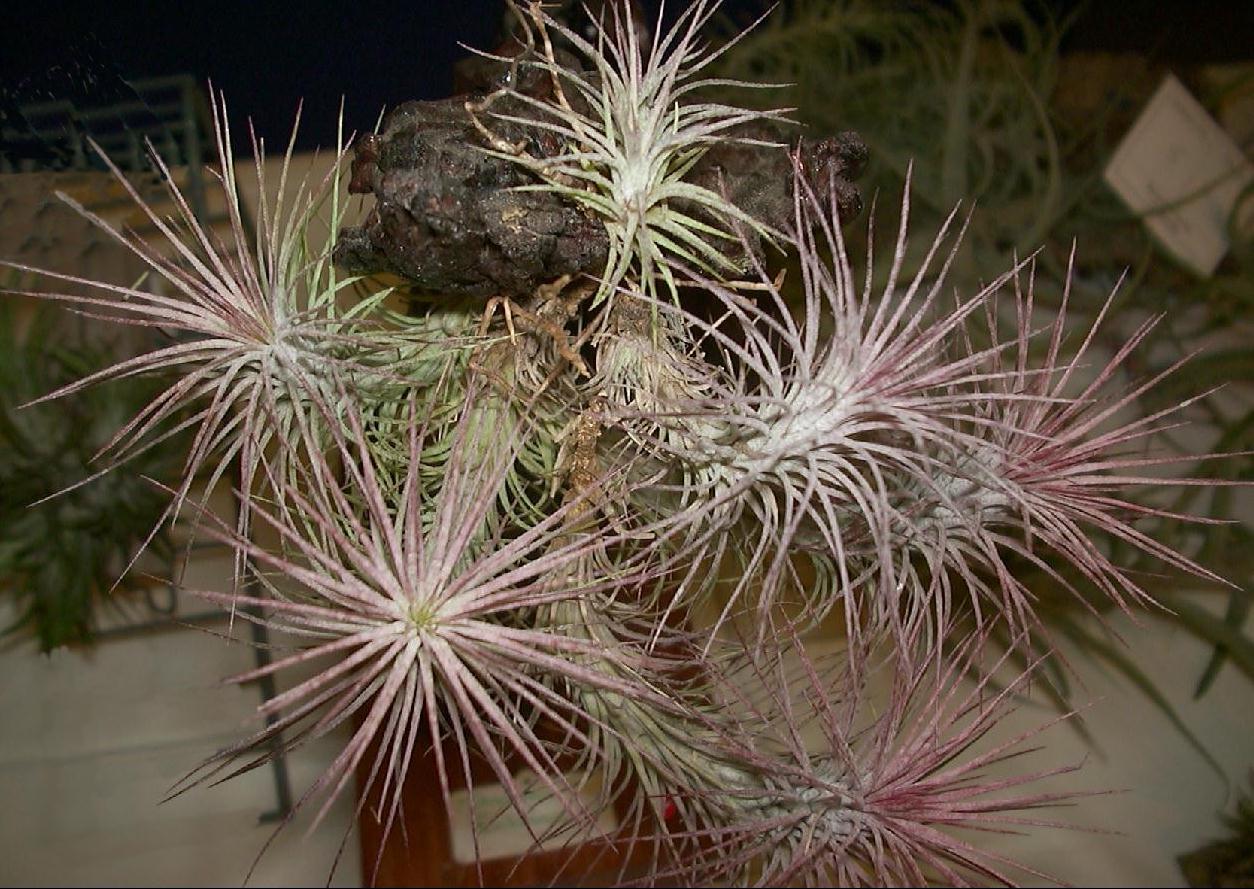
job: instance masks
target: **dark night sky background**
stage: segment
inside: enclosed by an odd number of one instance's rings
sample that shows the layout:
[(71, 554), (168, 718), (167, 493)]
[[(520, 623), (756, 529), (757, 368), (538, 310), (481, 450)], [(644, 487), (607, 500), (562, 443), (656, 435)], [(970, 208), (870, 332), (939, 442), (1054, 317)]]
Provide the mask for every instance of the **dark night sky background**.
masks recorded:
[[(21, 0), (23, 11), (4, 13), (6, 33), (0, 61), (0, 86), (13, 86), (38, 71), (63, 62), (78, 46), (95, 45), (104, 61), (126, 79), (182, 72), (209, 79), (225, 92), (234, 118), (252, 117), (269, 142), (286, 138), (298, 99), (306, 100), (301, 142), (305, 147), (332, 142), (339, 96), (345, 96), (348, 128), (371, 128), (380, 108), (409, 99), (442, 97), (450, 92), (452, 63), (464, 54), (458, 42), (489, 49), (497, 40), (504, 0), (409, 0), (405, 2), (300, 3), (287, 0), (254, 3), (110, 2), (82, 6)], [(1162, 59), (1188, 61), (1236, 59), (1254, 57), (1254, 2), (1095, 0), (1083, 5), (1070, 0), (1047, 0), (1039, 5), (1056, 13), (1082, 8), (1065, 47), (1142, 51)], [(768, 0), (726, 0), (724, 9), (740, 20), (768, 7)], [(672, 14), (683, 3), (670, 0)]]

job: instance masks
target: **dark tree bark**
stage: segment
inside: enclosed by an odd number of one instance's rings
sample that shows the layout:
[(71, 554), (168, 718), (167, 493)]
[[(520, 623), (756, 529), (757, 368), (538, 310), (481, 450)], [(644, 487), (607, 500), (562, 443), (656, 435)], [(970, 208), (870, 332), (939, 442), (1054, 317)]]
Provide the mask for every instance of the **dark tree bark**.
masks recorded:
[[(609, 244), (603, 222), (555, 194), (512, 190), (539, 180), (515, 162), (485, 153), (486, 143), (465, 108), (465, 97), (402, 104), (389, 115), (381, 132), (361, 140), (356, 146), (350, 192), (375, 195), (376, 203), (363, 226), (343, 230), (334, 260), (349, 273), (392, 273), (410, 281), (415, 289), (450, 295), (521, 297), (564, 275), (598, 275), (603, 271)], [(688, 180), (726, 194), (735, 205), (768, 226), (785, 231), (793, 220), (791, 159), (787, 150), (732, 142), (713, 146), (690, 172)], [(866, 148), (857, 134), (844, 133), (827, 139), (801, 139), (797, 144), (805, 171), (818, 192), (834, 190), (843, 220), (857, 214), (861, 204), (854, 181), (866, 162)], [(547, 132), (483, 115), (484, 121), (505, 141), (521, 145), (534, 157), (552, 156), (563, 149), (557, 139)], [(526, 106), (503, 98), (491, 107), (493, 112), (527, 115)], [(742, 137), (781, 140), (783, 133), (764, 127), (739, 133)], [(710, 220), (723, 228), (727, 220)]]

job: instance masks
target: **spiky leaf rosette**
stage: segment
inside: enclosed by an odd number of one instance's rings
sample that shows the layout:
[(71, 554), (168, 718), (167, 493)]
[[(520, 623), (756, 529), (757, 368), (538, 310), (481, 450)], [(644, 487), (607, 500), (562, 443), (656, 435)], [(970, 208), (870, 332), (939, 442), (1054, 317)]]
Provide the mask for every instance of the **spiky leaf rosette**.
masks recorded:
[[(495, 154), (514, 160), (543, 181), (523, 189), (554, 191), (603, 220), (611, 245), (594, 303), (607, 299), (630, 274), (648, 294), (657, 295), (661, 283), (676, 297), (676, 285), (666, 258), (679, 258), (713, 276), (737, 274), (743, 271), (727, 252), (741, 246), (731, 226), (741, 225), (770, 240), (777, 234), (713, 189), (687, 181), (686, 176), (711, 145), (729, 140), (762, 145), (774, 144), (736, 133), (748, 123), (781, 119), (783, 111), (760, 112), (699, 100), (697, 92), (712, 86), (762, 87), (703, 77), (703, 71), (736, 41), (710, 51), (698, 37), (719, 6), (718, 0), (699, 0), (689, 5), (672, 28), (645, 45), (625, 2), (606, 3), (607, 16), (595, 22), (596, 38), (588, 40), (547, 13), (538, 0), (530, 0), (518, 17), (525, 31), (524, 40), (534, 51), (501, 62), (532, 67), (548, 77), (551, 95), (543, 98), (508, 87), (481, 103), (466, 103)], [(538, 158), (498, 138), (480, 120), (498, 95), (506, 95), (533, 112), (533, 117), (493, 112), (497, 118), (534, 128), (559, 140), (562, 147), (554, 156)], [(554, 34), (573, 47), (587, 67), (572, 63), (554, 48)]]
[(961, 433), (952, 419), (971, 409), (971, 382), (985, 372), (986, 353), (949, 356), (947, 346), (971, 315), (1013, 275), (1013, 270), (950, 308), (942, 308), (946, 277), (962, 235), (949, 239), (955, 211), (929, 247), (919, 272), (908, 284), (898, 281), (906, 253), (910, 193), (905, 194), (891, 269), (883, 288), (874, 288), (869, 272), (859, 287), (840, 230), (835, 201), (819, 201), (796, 166), (793, 243), (800, 259), (803, 300), (796, 317), (780, 287), (760, 266), (761, 290), (751, 296), (698, 277), (724, 312), (714, 323), (660, 304), (659, 311), (678, 316), (717, 349), (728, 372), (709, 376), (706, 398), (671, 403), (668, 413), (716, 434), (654, 440), (686, 469), (683, 508), (667, 520), (700, 559), (733, 551), (744, 564), (726, 602), (726, 617), (752, 592), (762, 612), (768, 612), (785, 584), (800, 590), (792, 557), (799, 549), (817, 557), (820, 583), (806, 592), (815, 617), (842, 600), (851, 630), (868, 614), (875, 622), (912, 623), (927, 603), (901, 600), (897, 579), (901, 554), (892, 545), (902, 493), (911, 485), (932, 489), (936, 468), (954, 462)]
[[(324, 735), (347, 721), (357, 719), (350, 741), (297, 805), (323, 794), (320, 819), (376, 743), (365, 789), (379, 788), (381, 820), (389, 830), (401, 804), (401, 789), (415, 753), (431, 744), (447, 804), (451, 773), (460, 772), (470, 786), (472, 757), (485, 760), (526, 823), (532, 816), (515, 770), (526, 766), (556, 798), (572, 822), (587, 827), (596, 821), (564, 779), (558, 763), (565, 750), (543, 739), (536, 723), (546, 721), (574, 749), (586, 749), (588, 725), (597, 722), (574, 698), (555, 692), (554, 676), (570, 687), (591, 687), (627, 699), (665, 700), (632, 677), (632, 647), (608, 647), (532, 623), (535, 610), (641, 582), (648, 565), (602, 562), (606, 570), (593, 576), (565, 569), (613, 543), (602, 537), (568, 537), (577, 499), (523, 531), (492, 521), (510, 460), (479, 460), (468, 438), (487, 434), (467, 409), (453, 430), (442, 483), (433, 499), (422, 482), (422, 453), (436, 429), (415, 402), (407, 434), (410, 461), (399, 503), (390, 504), (357, 414), (348, 412), (343, 433), (328, 424), (332, 448), (301, 446), (299, 484), (272, 472), (278, 506), (254, 505), (256, 519), (280, 537), (284, 551), (271, 552), (216, 522), (211, 530), (245, 553), (266, 596), (196, 592), (213, 603), (259, 608), (260, 617), (240, 613), (302, 643), (298, 651), (233, 679), (239, 683), (318, 663), (316, 673), (262, 705), (258, 715), (275, 717), (266, 727), (208, 759), (179, 789), (252, 770), (273, 755), (272, 742), (282, 733), (284, 751)], [(501, 423), (494, 433), (516, 448), (520, 426)], [(452, 742), (457, 761), (446, 762), (442, 741)]]
[[(1035, 283), (1031, 264), (1014, 280), (1014, 337), (1008, 348), (989, 353), (991, 369), (979, 383), (979, 411), (970, 418), (971, 434), (960, 439), (960, 458), (914, 503), (903, 507), (899, 547), (921, 554), (934, 587), (947, 588), (953, 575), (981, 597), (993, 600), (1023, 630), (1033, 624), (1031, 595), (1003, 560), (1006, 555), (1024, 559), (1079, 597), (1078, 583), (1085, 582), (1122, 609), (1155, 603), (1152, 596), (1102, 548), (1101, 538), (1112, 539), (1154, 557), (1170, 569), (1220, 583), (1221, 577), (1135, 527), (1138, 519), (1164, 518), (1204, 523), (1214, 520), (1181, 514), (1128, 498), (1129, 488), (1147, 491), (1189, 485), (1220, 486), (1234, 482), (1153, 473), (1165, 466), (1226, 456), (1217, 454), (1156, 456), (1147, 452), (1151, 437), (1180, 424), (1179, 413), (1212, 393), (1204, 392), (1150, 414), (1127, 419), (1137, 401), (1181, 368), (1187, 358), (1147, 378), (1120, 383), (1126, 363), (1162, 318), (1149, 318), (1104, 361), (1089, 356), (1099, 328), (1119, 294), (1116, 286), (1070, 356), (1065, 348), (1074, 246), (1059, 307), (1051, 323), (1033, 331)], [(989, 305), (988, 327), (999, 329), (994, 306)], [(1043, 357), (1034, 360), (1033, 345), (1043, 346)]]
[[(404, 351), (386, 336), (363, 337), (355, 327), (357, 316), (375, 306), (383, 293), (342, 314), (336, 299), (353, 280), (336, 276), (328, 251), (311, 253), (308, 229), (327, 199), (332, 203), (332, 232), (338, 226), (339, 202), (335, 193), (342, 152), (320, 183), (303, 179), (292, 188), (289, 178), (296, 128), (284, 156), (275, 198), (266, 181), (264, 144), (253, 136), (259, 202), (254, 219), (246, 219), (239, 192), (224, 99), (214, 104), (214, 128), (219, 168), (216, 172), (230, 227), (225, 242), (198, 217), (164, 161), (153, 150), (152, 161), (162, 178), (175, 215), (163, 218), (102, 151), (102, 158), (157, 236), (118, 228), (64, 194), (59, 196), (151, 268), (161, 283), (157, 287), (121, 286), (9, 263), (5, 265), (105, 294), (30, 292), (31, 296), (61, 301), (111, 321), (171, 332), (176, 342), (108, 367), (41, 397), (40, 402), (70, 396), (95, 383), (154, 373), (172, 374), (175, 380), (121, 426), (99, 454), (110, 458), (101, 474), (181, 429), (196, 429), (169, 515), (176, 514), (196, 478), (207, 468), (209, 491), (239, 458), (245, 491), (251, 489), (264, 449), (275, 439), (292, 440), (298, 414), (315, 416), (308, 408), (311, 392), (328, 398), (330, 370), (356, 375), (360, 385), (377, 385), (389, 375), (367, 368), (388, 361), (391, 374)], [(251, 502), (243, 501), (239, 529), (246, 533)]]
[[(658, 304), (718, 346), (729, 373), (709, 375), (706, 399), (673, 401), (655, 420), (713, 431), (710, 436), (655, 435), (652, 444), (685, 466), (683, 508), (665, 520), (698, 560), (735, 552), (744, 565), (726, 599), (725, 618), (752, 592), (764, 614), (784, 589), (799, 590), (814, 617), (840, 602), (853, 634), (888, 624), (907, 637), (916, 625), (943, 627), (958, 605), (971, 607), (979, 623), (1000, 615), (1016, 635), (1036, 623), (1029, 594), (1004, 563), (1008, 553), (1024, 557), (1062, 581), (1058, 566), (1042, 560), (1040, 551), (1050, 552), (1120, 606), (1149, 599), (1104, 553), (1094, 538), (1107, 533), (1182, 570), (1217, 581), (1218, 577), (1136, 529), (1124, 516), (1170, 516), (1117, 496), (1119, 487), (1223, 482), (1131, 475), (1127, 470), (1174, 461), (1117, 453), (1154, 432), (1157, 422), (1190, 402), (1123, 425), (1111, 422), (1121, 409), (1163, 380), (1169, 370), (1120, 395), (1104, 395), (1122, 364), (1153, 326), (1147, 322), (1081, 391), (1071, 391), (1095, 333), (1089, 330), (1074, 357), (1062, 358), (1066, 306), (1049, 329), (1044, 366), (1033, 367), (1028, 352), (1041, 337), (1030, 330), (1032, 261), (1017, 262), (1001, 276), (948, 308), (942, 305), (946, 278), (962, 235), (943, 250), (952, 214), (907, 285), (898, 281), (907, 250), (908, 191), (886, 283), (875, 289), (869, 270), (858, 287), (836, 214), (818, 201), (798, 174), (794, 239), (801, 266), (802, 304), (794, 311), (776, 283), (760, 269), (763, 291), (756, 299), (707, 279), (699, 280), (725, 311), (716, 323)], [(1019, 307), (1017, 333), (1008, 341), (974, 349), (969, 329), (1013, 281)], [(794, 563), (799, 552), (812, 558), (818, 583), (801, 580)], [(1003, 356), (1017, 349), (1014, 368)]]
[[(1073, 766), (1024, 772), (1016, 763), (1034, 748), (1024, 747), (1045, 725), (1009, 738), (995, 729), (1027, 688), (1035, 663), (1003, 685), (993, 677), (1008, 665), (1008, 655), (982, 672), (983, 637), (977, 633), (941, 657), (938, 647), (899, 645), (894, 636), (882, 636), (873, 656), (838, 657), (830, 667), (809, 656), (797, 640), (747, 662), (756, 675), (724, 683), (729, 707), (746, 714), (731, 733), (712, 722), (722, 739), (706, 752), (734, 763), (754, 780), (733, 787), (692, 788), (691, 798), (717, 800), (716, 819), (676, 833), (689, 847), (675, 875), (692, 885), (819, 886), (1012, 884), (1015, 874), (1042, 876), (980, 847), (954, 830), (1000, 832), (1026, 826), (1061, 826), (1034, 816), (1032, 811), (1084, 795), (1027, 788), (1032, 784), (1074, 770)], [(886, 697), (873, 690), (887, 681)]]

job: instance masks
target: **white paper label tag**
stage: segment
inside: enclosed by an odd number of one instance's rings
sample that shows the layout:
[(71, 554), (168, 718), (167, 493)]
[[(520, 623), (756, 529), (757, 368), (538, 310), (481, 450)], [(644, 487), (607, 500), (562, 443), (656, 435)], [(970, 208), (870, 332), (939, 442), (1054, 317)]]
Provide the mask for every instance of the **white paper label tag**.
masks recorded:
[[(449, 810), (453, 859), (460, 864), (472, 864), (476, 860), (475, 831), (477, 827), (479, 853), (485, 859), (520, 856), (525, 853), (561, 848), (570, 844), (570, 832), (559, 830), (567, 819), (562, 805), (532, 772), (524, 771), (516, 776), (523, 800), (528, 812), (526, 823), (517, 812), (500, 784), (478, 785), (471, 790), (459, 789), (450, 793)], [(598, 769), (590, 775), (572, 774), (565, 776), (569, 786), (578, 789), (580, 798), (591, 811), (602, 793), (602, 776)], [(599, 813), (596, 826), (600, 835), (611, 835), (618, 827), (615, 813), (608, 806)], [(542, 840), (538, 845), (532, 832)]]
[(1235, 143), (1174, 75), (1168, 75), (1122, 142), (1105, 169), (1105, 180), (1133, 211), (1144, 215), (1144, 223), (1167, 250), (1202, 277), (1211, 275), (1228, 248), (1228, 223), (1237, 197), (1254, 177), (1254, 168)]

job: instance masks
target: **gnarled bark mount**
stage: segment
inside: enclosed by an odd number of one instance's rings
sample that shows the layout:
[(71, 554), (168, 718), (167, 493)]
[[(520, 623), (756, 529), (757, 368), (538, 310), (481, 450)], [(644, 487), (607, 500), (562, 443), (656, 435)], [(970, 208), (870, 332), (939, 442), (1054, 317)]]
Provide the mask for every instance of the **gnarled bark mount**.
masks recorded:
[[(363, 226), (342, 230), (334, 261), (348, 272), (362, 274), (389, 272), (411, 281), (416, 289), (451, 295), (517, 297), (531, 294), (541, 284), (565, 275), (598, 275), (603, 271), (609, 243), (603, 222), (555, 194), (512, 190), (538, 181), (517, 163), (485, 153), (485, 142), (465, 108), (465, 96), (445, 100), (402, 104), (389, 115), (381, 132), (361, 140), (355, 148), (350, 192), (375, 195), (376, 203)], [(741, 209), (770, 226), (785, 230), (793, 219), (791, 162), (786, 149), (726, 142), (710, 149), (688, 176), (691, 181), (725, 193)], [(857, 134), (844, 133), (834, 137), (799, 142), (803, 165), (814, 185), (834, 189), (843, 219), (856, 215), (861, 203), (854, 181), (866, 162), (866, 148)], [(536, 157), (553, 156), (564, 147), (549, 133), (485, 115), (484, 120), (501, 139), (517, 144)], [(491, 110), (526, 116), (526, 106), (501, 99)], [(765, 129), (741, 135), (778, 140), (781, 134)]]

